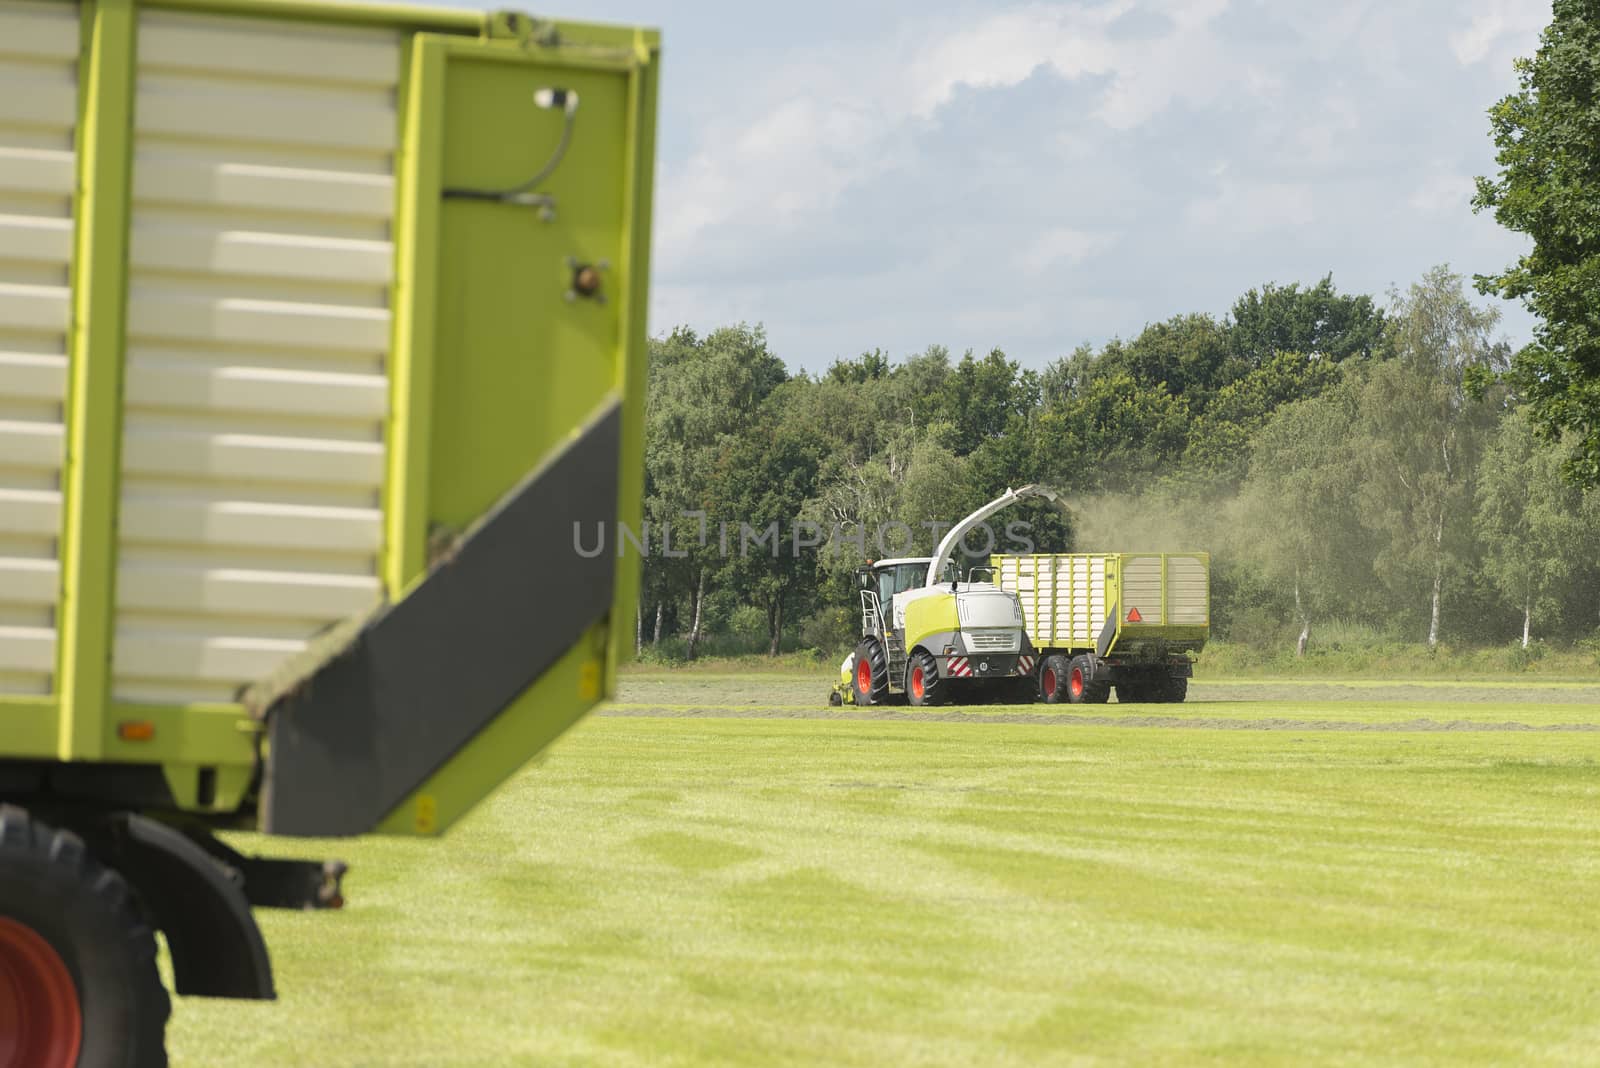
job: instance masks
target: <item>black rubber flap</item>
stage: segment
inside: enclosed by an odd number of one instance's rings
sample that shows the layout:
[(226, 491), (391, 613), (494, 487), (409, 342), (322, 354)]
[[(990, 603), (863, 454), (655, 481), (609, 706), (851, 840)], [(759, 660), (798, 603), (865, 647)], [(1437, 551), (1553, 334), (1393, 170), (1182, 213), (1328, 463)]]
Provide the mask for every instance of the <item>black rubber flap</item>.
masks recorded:
[(376, 614), (345, 648), (272, 705), (268, 713), (270, 746), (261, 801), (262, 829), (280, 835), (339, 836), (369, 832), (399, 803), (507, 707), (609, 611), (613, 594), (615, 551), (584, 557), (576, 549), (574, 524), (581, 523), (587, 547), (599, 522), (614, 538), (620, 454), (620, 410), (613, 401), (565, 448), (511, 491), (407, 597)]

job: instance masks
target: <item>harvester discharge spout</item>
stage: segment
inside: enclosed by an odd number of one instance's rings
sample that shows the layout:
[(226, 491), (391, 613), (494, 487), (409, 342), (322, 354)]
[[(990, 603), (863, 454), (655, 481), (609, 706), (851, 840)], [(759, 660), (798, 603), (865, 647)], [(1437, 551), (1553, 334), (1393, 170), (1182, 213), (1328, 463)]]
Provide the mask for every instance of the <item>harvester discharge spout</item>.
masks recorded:
[(1064, 503), (1054, 491), (1037, 484), (1029, 484), (1010, 490), (971, 513), (953, 527), (940, 542), (929, 565), (924, 586), (937, 586), (946, 563), (950, 558), (955, 548), (968, 533), (991, 516), (1018, 500), (1033, 498), (1044, 499), (1064, 508)]

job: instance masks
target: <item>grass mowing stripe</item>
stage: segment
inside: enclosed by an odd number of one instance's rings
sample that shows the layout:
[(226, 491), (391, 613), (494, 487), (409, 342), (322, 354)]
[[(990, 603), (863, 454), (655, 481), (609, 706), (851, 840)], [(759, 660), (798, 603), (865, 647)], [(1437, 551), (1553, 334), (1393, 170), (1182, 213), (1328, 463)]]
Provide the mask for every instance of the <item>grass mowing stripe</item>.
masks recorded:
[[(173, 1029), (174, 1064), (999, 1064), (1086, 1062), (1288, 1063), (1309, 1060), (1448, 1064), (1584, 1060), (1600, 1030), (1600, 856), (1600, 736), (1585, 734), (1060, 730), (1024, 723), (617, 717), (588, 720), (440, 843), (366, 839), (320, 846), (352, 861), (349, 909), (338, 914), (263, 913), (283, 1000), (275, 1006), (179, 999)], [(317, 855), (319, 844), (247, 838), (240, 846), (281, 855)]]

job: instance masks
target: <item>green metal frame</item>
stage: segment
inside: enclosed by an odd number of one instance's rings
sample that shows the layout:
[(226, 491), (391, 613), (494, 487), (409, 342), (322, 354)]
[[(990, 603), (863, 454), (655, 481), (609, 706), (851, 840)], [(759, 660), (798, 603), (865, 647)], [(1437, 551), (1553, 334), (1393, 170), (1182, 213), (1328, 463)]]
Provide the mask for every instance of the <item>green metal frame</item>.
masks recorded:
[(121, 443), (121, 399), (131, 181), (133, 91), (137, 20), (132, 0), (98, 0), (87, 14), (92, 24), (87, 60), (81, 73), (78, 169), (77, 241), (64, 478), (61, 611), (58, 644), (59, 713), (57, 757), (63, 760), (95, 760), (104, 754), (103, 710), (108, 703), (115, 589), (116, 531)]
[[(618, 520), (636, 528), (642, 509), (646, 315), (659, 45), (654, 31), (435, 8), (297, 0), (83, 0), (80, 68), (75, 249), (61, 533), (61, 582), (55, 696), (0, 696), (0, 753), (12, 758), (160, 764), (178, 807), (223, 820), (248, 799), (258, 760), (261, 727), (236, 704), (150, 705), (113, 700), (111, 693), (124, 357), (138, 19), (141, 10), (160, 9), (389, 27), (414, 35), (402, 50), (395, 218), (395, 295), (381, 577), (390, 598), (401, 598), (426, 570), (431, 480), (438, 477), (434, 421), (445, 71), (451, 56), (618, 74), (626, 79), (620, 249), (607, 281), (619, 322), (610, 389), (624, 399)], [(386, 822), (384, 829), (410, 834), (440, 831), (598, 700), (614, 692), (618, 645), (634, 614), (640, 562), (636, 552), (619, 562), (610, 624), (597, 625), (492, 726), (454, 757)], [(149, 726), (147, 739), (123, 738), (119, 725)], [(202, 771), (211, 779), (212, 799), (202, 806), (197, 785)]]
[(383, 577), (389, 597), (395, 600), (422, 574), (426, 560), (429, 466), (431, 439), (435, 323), (442, 159), (443, 57), (436, 49), (425, 48), (420, 34), (406, 51), (401, 100), (401, 153), (397, 162), (395, 243), (396, 255), (394, 306), (396, 310), (391, 355), (391, 391), (385, 512), (386, 540)]
[[(397, 227), (398, 290), (411, 293), (414, 307), (396, 320), (391, 448), (405, 451), (391, 457), (387, 523), (392, 541), (384, 575), (393, 595), (400, 595), (424, 573), (429, 520), (437, 511), (428, 489), (434, 463), (452, 470), (468, 460), (443, 442), (431, 443), (438, 309), (433, 293), (439, 281), (444, 103), (448, 67), (454, 61), (557, 65), (562, 68), (618, 73), (627, 78), (623, 197), (625, 228), (607, 287), (619, 299), (619, 334), (610, 389), (623, 400), (617, 519), (636, 529), (642, 513), (644, 392), (647, 370), (646, 319), (659, 41), (655, 33), (628, 31), (629, 48), (574, 53), (525, 41), (464, 39), (419, 34), (411, 48), (401, 196), (405, 198)], [(597, 626), (484, 731), (397, 806), (378, 828), (381, 833), (430, 835), (441, 832), (596, 703), (614, 692), (619, 635), (626, 636), (638, 594), (640, 562), (636, 553), (619, 561), (609, 626)]]

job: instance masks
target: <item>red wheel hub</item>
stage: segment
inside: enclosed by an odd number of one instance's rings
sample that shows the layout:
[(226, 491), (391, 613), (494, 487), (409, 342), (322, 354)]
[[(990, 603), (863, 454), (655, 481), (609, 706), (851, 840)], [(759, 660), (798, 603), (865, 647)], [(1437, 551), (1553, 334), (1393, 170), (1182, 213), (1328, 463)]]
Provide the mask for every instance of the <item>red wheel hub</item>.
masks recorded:
[(1058, 681), (1057, 676), (1053, 668), (1046, 668), (1043, 675), (1042, 684), (1043, 693), (1048, 696), (1053, 696), (1056, 692)]
[(872, 672), (870, 662), (864, 659), (857, 664), (857, 687), (863, 693), (870, 693), (872, 688)]
[(913, 667), (911, 679), (911, 693), (917, 700), (921, 700), (925, 693), (925, 685), (923, 668), (920, 665)]
[(1081, 668), (1073, 667), (1070, 672), (1069, 686), (1072, 695), (1075, 697), (1081, 696), (1084, 690), (1084, 685), (1083, 674)]
[(33, 929), (13, 919), (0, 917), (0, 1068), (69, 1068), (76, 1064), (82, 1037), (82, 1016), (77, 991), (67, 967), (53, 947)]

